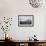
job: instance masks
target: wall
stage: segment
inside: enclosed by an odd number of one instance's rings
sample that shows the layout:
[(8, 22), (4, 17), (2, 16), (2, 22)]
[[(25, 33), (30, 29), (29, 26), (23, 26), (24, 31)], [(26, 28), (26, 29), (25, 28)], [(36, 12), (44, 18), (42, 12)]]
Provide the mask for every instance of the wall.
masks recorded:
[(45, 17), (45, 23), (44, 34), (44, 39), (46, 39), (46, 15)]
[[(35, 34), (37, 35), (37, 37), (39, 40), (45, 40), (45, 35), (46, 33), (45, 33), (45, 28), (44, 27), (45, 27), (45, 16), (44, 15), (46, 15), (45, 11), (46, 12), (46, 9), (45, 6), (44, 7), (40, 7), (40, 8), (34, 8), (30, 6), (29, 1), (28, 0), (0, 0), (0, 15), (1, 17), (6, 16), (6, 17), (13, 17), (13, 22), (12, 22), (12, 25), (10, 31), (7, 32), (10, 33), (12, 36), (15, 37), (17, 40), (26, 40), (29, 39), (29, 37), (32, 37)], [(34, 27), (18, 27), (18, 15), (34, 15)], [(0, 39), (2, 39), (2, 36), (0, 37)], [(1, 33), (0, 33), (2, 35)], [(2, 31), (1, 32), (2, 32)], [(45, 34), (44, 33), (45, 33)]]

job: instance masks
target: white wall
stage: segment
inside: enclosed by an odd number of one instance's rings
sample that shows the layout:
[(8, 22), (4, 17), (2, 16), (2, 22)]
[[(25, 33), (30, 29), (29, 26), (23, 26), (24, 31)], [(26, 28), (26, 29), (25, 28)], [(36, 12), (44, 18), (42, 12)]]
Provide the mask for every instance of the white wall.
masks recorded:
[[(13, 17), (13, 21), (12, 24), (11, 29), (12, 30), (8, 31), (11, 35), (12, 33), (12, 36), (16, 38), (18, 40), (26, 40), (30, 37), (31, 37), (35, 34), (36, 34), (38, 39), (41, 40), (45, 40), (45, 37), (44, 37), (46, 33), (45, 32), (45, 16), (43, 15), (46, 15), (46, 8), (44, 8), (45, 6), (44, 7), (36, 8), (31, 7), (28, 0), (0, 0), (0, 16), (3, 16), (1, 17), (5, 16), (8, 17), (6, 16), (11, 17)], [(18, 15), (34, 15), (34, 27), (18, 27)], [(0, 39), (2, 39), (2, 35), (1, 38)], [(45, 34), (44, 35), (44, 33), (45, 33)]]
[(46, 15), (45, 17), (45, 23), (44, 34), (44, 39), (46, 39)]

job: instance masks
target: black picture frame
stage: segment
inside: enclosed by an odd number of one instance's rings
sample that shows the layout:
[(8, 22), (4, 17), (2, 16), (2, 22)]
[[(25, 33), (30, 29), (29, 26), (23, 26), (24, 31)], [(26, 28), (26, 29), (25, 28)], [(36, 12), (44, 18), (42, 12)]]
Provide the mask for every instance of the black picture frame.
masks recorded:
[(34, 16), (32, 15), (18, 15), (18, 27), (33, 27), (34, 25)]

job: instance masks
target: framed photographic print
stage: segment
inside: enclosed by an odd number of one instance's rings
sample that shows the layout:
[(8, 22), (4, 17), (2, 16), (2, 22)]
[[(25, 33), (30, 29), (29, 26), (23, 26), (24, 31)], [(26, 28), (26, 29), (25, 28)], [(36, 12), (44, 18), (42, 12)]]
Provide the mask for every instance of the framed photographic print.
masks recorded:
[(21, 27), (33, 27), (34, 25), (34, 16), (32, 15), (18, 15), (18, 26)]

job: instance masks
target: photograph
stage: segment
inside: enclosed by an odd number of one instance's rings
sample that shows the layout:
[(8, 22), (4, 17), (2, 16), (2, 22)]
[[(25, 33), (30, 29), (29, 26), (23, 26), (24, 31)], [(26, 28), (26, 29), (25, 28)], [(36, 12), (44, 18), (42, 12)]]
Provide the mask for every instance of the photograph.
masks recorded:
[(34, 16), (32, 15), (19, 15), (18, 18), (18, 26), (23, 27), (30, 27), (34, 26)]

